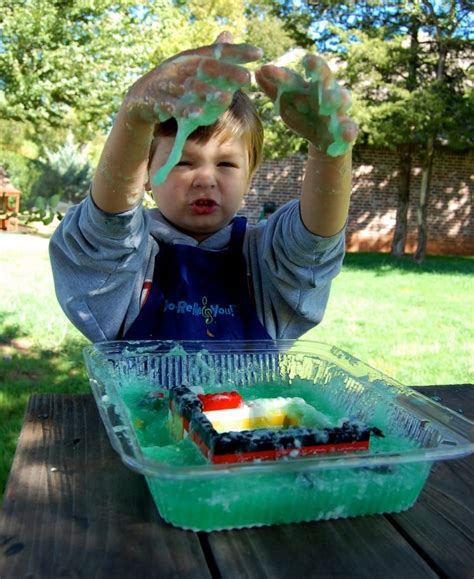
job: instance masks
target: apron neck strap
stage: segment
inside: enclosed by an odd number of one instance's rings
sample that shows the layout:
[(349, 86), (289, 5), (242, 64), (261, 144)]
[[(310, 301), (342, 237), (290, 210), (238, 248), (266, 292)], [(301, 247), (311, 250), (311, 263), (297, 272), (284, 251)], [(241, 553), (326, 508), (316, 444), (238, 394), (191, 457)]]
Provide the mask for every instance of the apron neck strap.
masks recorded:
[(242, 216), (236, 216), (233, 221), (230, 242), (230, 249), (240, 252), (242, 249), (243, 241), (245, 234), (247, 222), (246, 218)]

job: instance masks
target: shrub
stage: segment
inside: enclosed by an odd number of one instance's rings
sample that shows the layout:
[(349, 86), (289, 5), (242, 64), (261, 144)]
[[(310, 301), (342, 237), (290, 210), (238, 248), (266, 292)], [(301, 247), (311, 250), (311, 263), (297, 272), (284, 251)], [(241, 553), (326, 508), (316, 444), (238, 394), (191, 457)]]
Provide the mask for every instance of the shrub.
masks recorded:
[(36, 161), (41, 174), (32, 187), (32, 197), (38, 206), (38, 198), (42, 198), (47, 202), (49, 198), (59, 196), (60, 200), (75, 203), (79, 202), (86, 194), (92, 177), (93, 171), (87, 156), (87, 147), (76, 144), (71, 133), (66, 139), (63, 146), (55, 151), (46, 149), (45, 154), (47, 158)]

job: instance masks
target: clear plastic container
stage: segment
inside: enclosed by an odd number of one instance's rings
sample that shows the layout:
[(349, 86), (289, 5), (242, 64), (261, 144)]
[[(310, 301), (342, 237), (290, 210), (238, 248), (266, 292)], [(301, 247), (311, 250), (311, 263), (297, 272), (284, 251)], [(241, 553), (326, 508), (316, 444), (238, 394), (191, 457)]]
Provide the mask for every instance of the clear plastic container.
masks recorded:
[[(84, 353), (88, 374), (99, 410), (112, 444), (127, 466), (145, 476), (157, 507), (164, 520), (180, 528), (207, 531), (403, 511), (414, 505), (425, 483), (433, 461), (462, 457), (474, 451), (474, 423), (384, 375), (336, 347), (309, 341), (276, 340), (231, 342), (221, 341), (203, 342), (185, 341), (105, 342), (86, 347)], [(201, 386), (205, 392), (237, 390), (247, 396), (254, 390), (261, 393), (267, 388), (283, 396), (301, 395), (302, 390), (322, 408), (340, 416), (349, 416), (381, 430), (385, 435), (383, 444), (371, 445), (368, 451), (327, 454), (258, 462), (216, 465), (209, 463), (190, 448), (174, 444), (165, 426), (152, 424), (135, 417), (129, 402), (131, 393), (139, 406), (158, 396), (166, 413), (166, 393), (173, 385)], [(143, 433), (147, 427), (151, 434), (144, 445)]]

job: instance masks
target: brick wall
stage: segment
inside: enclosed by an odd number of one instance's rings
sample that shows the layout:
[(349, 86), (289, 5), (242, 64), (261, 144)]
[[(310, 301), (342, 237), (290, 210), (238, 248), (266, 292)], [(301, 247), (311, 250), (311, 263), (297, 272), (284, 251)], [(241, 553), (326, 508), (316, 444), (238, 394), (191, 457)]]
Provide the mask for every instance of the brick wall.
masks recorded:
[[(386, 149), (377, 149), (361, 146), (354, 149), (353, 160), (353, 189), (347, 234), (347, 246), (349, 251), (390, 251), (395, 224), (399, 180), (398, 153)], [(431, 190), (428, 203), (428, 253), (444, 255), (474, 255), (474, 222), (471, 211), (474, 182), (474, 152), (456, 153), (438, 149), (435, 153)], [(266, 161), (258, 171), (253, 180), (251, 189), (246, 197), (242, 213), (247, 215), (250, 223), (256, 223), (265, 202), (274, 201), (278, 206), (299, 195), (306, 157), (296, 156), (279, 161)], [(412, 166), (412, 176), (408, 217), (408, 235), (407, 252), (415, 251), (417, 237), (416, 212), (421, 182), (421, 159), (415, 155)]]

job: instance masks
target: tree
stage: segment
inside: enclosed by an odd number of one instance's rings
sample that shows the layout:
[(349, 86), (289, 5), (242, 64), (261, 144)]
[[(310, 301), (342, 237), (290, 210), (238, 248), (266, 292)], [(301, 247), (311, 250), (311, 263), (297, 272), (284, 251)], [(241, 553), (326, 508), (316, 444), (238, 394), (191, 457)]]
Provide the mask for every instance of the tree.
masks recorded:
[(314, 39), (310, 31), (314, 23), (315, 15), (307, 8), (301, 7), (301, 2), (294, 2), (291, 0), (261, 0), (255, 4), (261, 9), (262, 8), (275, 17), (282, 23), (283, 28), (286, 32), (294, 41), (297, 46), (307, 49), (312, 49), (314, 45)]
[[(84, 143), (107, 131), (128, 87), (142, 74), (163, 60), (180, 51), (211, 42), (224, 27), (234, 34), (236, 42), (262, 43), (268, 60), (273, 59), (294, 44), (277, 17), (272, 14), (265, 0), (250, 2), (246, 0), (193, 0), (186, 2), (179, 0), (96, 0), (92, 2), (74, 2), (70, 0), (23, 0), (13, 3), (9, 0), (0, 0), (0, 27), (2, 31), (0, 55), (0, 117), (4, 123), (28, 125), (31, 136), (38, 146), (40, 155), (45, 144), (50, 148), (59, 147), (71, 130), (79, 143)], [(0, 147), (4, 146), (4, 138), (0, 135)]]
[(45, 157), (36, 162), (41, 173), (34, 185), (32, 192), (36, 203), (39, 196), (47, 200), (54, 196), (59, 196), (60, 200), (76, 203), (82, 199), (87, 190), (93, 175), (93, 171), (88, 159), (86, 147), (77, 145), (71, 132), (62, 146), (54, 150), (45, 149)]
[[(472, 52), (472, 39), (469, 34), (469, 21), (472, 17), (472, 2), (460, 0), (444, 0), (435, 3), (428, 0), (403, 1), (399, 0), (363, 0), (358, 2), (339, 0), (304, 1), (303, 11), (313, 17), (312, 33), (316, 44), (321, 50), (337, 52), (347, 64), (344, 74), (354, 92), (354, 114), (361, 127), (361, 139), (369, 143), (398, 148), (401, 174), (395, 233), (392, 244), (392, 254), (398, 256), (404, 253), (406, 236), (412, 153), (417, 148), (425, 151), (418, 217), (418, 247), (415, 254), (415, 260), (422, 260), (426, 250), (426, 211), (435, 146), (442, 143), (459, 148), (472, 146), (472, 120), (474, 113), (466, 82), (468, 57)], [(291, 12), (295, 10), (294, 2), (273, 1), (280, 11)]]
[(171, 0), (138, 1), (132, 0), (96, 0), (92, 2), (74, 2), (70, 0), (25, 0), (13, 3), (8, 0), (0, 0), (0, 25), (2, 32), (0, 56), (0, 116), (5, 119), (31, 123), (39, 135), (51, 128), (62, 127), (71, 110), (75, 110), (74, 121), (69, 127), (84, 140), (90, 139), (98, 129), (105, 130), (110, 124), (111, 117), (118, 107), (129, 85), (157, 62), (154, 58), (157, 46), (163, 47), (160, 37), (165, 32), (169, 37), (175, 29), (170, 23), (179, 21), (182, 12)]
[[(415, 261), (420, 262), (425, 258), (428, 232), (426, 223), (427, 203), (430, 189), (434, 155), (435, 142), (444, 137), (449, 141), (450, 134), (453, 128), (450, 122), (449, 113), (452, 103), (452, 99), (459, 101), (459, 89), (463, 90), (463, 83), (456, 87), (455, 77), (459, 75), (459, 61), (464, 55), (466, 48), (471, 48), (459, 35), (460, 28), (466, 24), (469, 16), (468, 10), (474, 7), (468, 3), (452, 0), (436, 4), (428, 0), (423, 0), (421, 4), (424, 21), (430, 32), (430, 53), (435, 55), (434, 66), (434, 76), (424, 95), (427, 105), (426, 109), (430, 111), (430, 118), (426, 128), (425, 156), (423, 166), (420, 199), (417, 213), (418, 233), (418, 242), (414, 257)], [(462, 135), (462, 127), (467, 119), (472, 119), (474, 115), (474, 110), (464, 110), (467, 114), (466, 119), (459, 116), (461, 123), (459, 128)]]
[[(266, 60), (272, 60), (295, 44), (285, 31), (282, 23), (272, 12), (267, 1), (230, 0), (95, 0), (91, 2), (75, 2), (71, 0), (0, 0), (0, 164), (5, 166), (15, 183), (22, 191), (22, 205), (27, 207), (24, 219), (51, 219), (58, 194), (65, 200), (77, 201), (87, 193), (90, 165), (96, 162), (106, 134), (128, 87), (141, 75), (163, 60), (180, 51), (212, 42), (224, 27), (232, 32), (236, 42), (249, 42), (263, 46)], [(270, 156), (283, 156), (300, 144), (291, 139), (278, 140), (274, 137), (284, 129), (271, 113), (268, 101), (263, 102), (261, 95), (254, 94), (257, 104), (265, 111), (268, 137), (266, 148)], [(88, 164), (83, 157), (83, 143), (92, 143), (88, 150)], [(71, 150), (73, 136), (76, 149)]]
[(399, 257), (404, 254), (407, 235), (407, 222), (410, 194), (412, 159), (413, 152), (418, 140), (419, 112), (413, 100), (414, 92), (417, 88), (418, 52), (418, 24), (414, 21), (409, 28), (409, 38), (403, 36), (387, 39), (385, 29), (382, 27), (371, 33), (356, 33), (357, 41), (345, 39), (347, 50), (345, 57), (347, 64), (345, 73), (354, 91), (354, 114), (361, 127), (361, 139), (372, 145), (397, 149), (399, 158), (399, 184), (396, 213), (396, 223), (392, 243), (392, 255)]
[[(294, 34), (290, 34), (287, 30), (287, 23), (285, 19), (280, 17), (277, 12), (273, 9), (271, 0), (260, 0), (258, 1), (246, 2), (246, 7), (245, 11), (246, 19), (246, 41), (259, 47), (263, 50), (263, 61), (266, 62), (274, 61), (291, 49), (297, 46), (301, 46)], [(305, 44), (308, 45), (308, 39)]]

